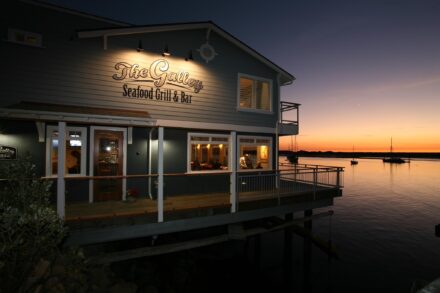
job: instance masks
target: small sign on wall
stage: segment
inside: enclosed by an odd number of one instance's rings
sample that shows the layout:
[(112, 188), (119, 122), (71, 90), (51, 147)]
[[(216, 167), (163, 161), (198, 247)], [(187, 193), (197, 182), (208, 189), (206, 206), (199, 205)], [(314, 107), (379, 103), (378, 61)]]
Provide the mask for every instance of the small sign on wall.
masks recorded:
[(17, 149), (13, 147), (0, 145), (0, 160), (13, 160), (17, 159)]

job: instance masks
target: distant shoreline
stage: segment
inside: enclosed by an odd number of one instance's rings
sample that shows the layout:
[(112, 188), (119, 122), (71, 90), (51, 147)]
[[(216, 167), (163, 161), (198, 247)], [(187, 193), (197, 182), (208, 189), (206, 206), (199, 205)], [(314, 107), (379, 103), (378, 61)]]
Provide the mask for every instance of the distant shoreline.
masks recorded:
[[(279, 150), (279, 156), (285, 155), (284, 156), (293, 154), (299, 157), (317, 157), (340, 158), (379, 158), (390, 157), (390, 152), (344, 152), (322, 151), (300, 151), (296, 152), (283, 150)], [(393, 152), (391, 157), (399, 157), (405, 159), (440, 159), (440, 153), (419, 153), (397, 152)]]

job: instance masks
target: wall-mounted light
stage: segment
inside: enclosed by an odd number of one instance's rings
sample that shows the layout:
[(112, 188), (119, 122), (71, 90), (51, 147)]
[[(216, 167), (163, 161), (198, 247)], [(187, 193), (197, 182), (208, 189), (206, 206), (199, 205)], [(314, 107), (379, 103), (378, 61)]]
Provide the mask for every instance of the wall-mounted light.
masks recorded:
[(139, 52), (144, 51), (142, 44), (142, 42), (140, 39), (138, 44), (137, 51)]
[(166, 43), (164, 50), (162, 54), (164, 56), (170, 56), (171, 54), (169, 51), (168, 46)]
[(185, 61), (191, 60), (195, 60), (193, 58), (192, 50), (189, 50), (187, 57), (186, 56)]

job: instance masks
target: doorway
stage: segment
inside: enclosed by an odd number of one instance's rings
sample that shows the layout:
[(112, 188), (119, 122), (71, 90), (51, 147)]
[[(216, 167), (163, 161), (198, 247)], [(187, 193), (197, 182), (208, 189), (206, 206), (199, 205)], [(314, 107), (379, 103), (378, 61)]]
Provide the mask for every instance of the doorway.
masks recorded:
[[(91, 132), (93, 136), (91, 150), (92, 154), (91, 167), (93, 171), (93, 176), (121, 176), (125, 175), (125, 151), (126, 147), (125, 136), (126, 129), (109, 129), (94, 127)], [(123, 191), (125, 188), (125, 179), (98, 179), (92, 181), (92, 185), (91, 189), (93, 193), (91, 201), (124, 200)]]

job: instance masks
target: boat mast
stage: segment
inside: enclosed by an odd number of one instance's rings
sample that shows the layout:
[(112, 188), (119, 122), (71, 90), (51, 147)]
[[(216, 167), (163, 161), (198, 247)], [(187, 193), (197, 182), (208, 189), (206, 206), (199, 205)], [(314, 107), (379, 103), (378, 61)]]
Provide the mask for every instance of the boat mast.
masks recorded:
[(392, 140), (392, 136), (391, 138), (391, 142), (390, 149), (390, 153), (394, 152), (393, 151)]

